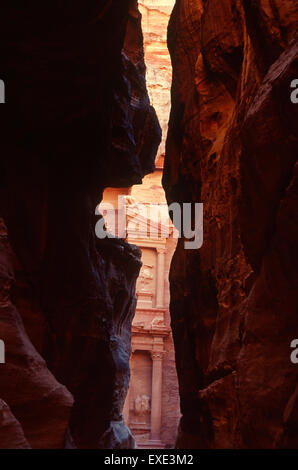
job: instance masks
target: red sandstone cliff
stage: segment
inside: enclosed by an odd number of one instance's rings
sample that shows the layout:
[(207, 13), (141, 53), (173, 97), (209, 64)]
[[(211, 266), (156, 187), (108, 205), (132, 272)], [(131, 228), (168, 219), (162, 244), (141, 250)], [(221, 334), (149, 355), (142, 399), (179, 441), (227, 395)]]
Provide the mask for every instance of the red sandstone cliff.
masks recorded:
[(297, 158), (298, 152), (297, 129), (298, 107), (290, 101), (290, 82), (298, 76), (298, 42), (296, 34), (298, 20), (298, 6), (296, 1), (216, 0), (177, 0), (170, 22), (168, 38), (173, 67), (172, 106), (167, 143), (164, 184), (169, 202), (204, 202), (204, 245), (198, 252), (184, 249), (183, 240), (179, 242), (171, 267), (171, 312), (181, 396), (182, 417), (178, 442), (179, 448), (270, 448), (298, 446), (297, 384), (298, 368), (290, 362), (290, 342), (298, 333), (298, 279)]
[(0, 172), (0, 337), (6, 345), (6, 363), (0, 365), (0, 425), (0, 447), (39, 448), (83, 447), (108, 448), (133, 447), (134, 441), (122, 418), (122, 409), (128, 385), (131, 323), (135, 308), (135, 284), (140, 266), (140, 251), (117, 239), (99, 240), (95, 238), (95, 209), (106, 186), (131, 186), (154, 168), (154, 159), (160, 140), (160, 130), (154, 110), (150, 105), (146, 90), (140, 21), (135, 1), (96, 0), (65, 2), (54, 1), (48, 2), (28, 2), (1, 6), (0, 25), (0, 75), (6, 86), (6, 103), (0, 111), (1, 147)]
[(170, 93), (172, 74), (171, 63), (167, 43), (167, 29), (170, 15), (176, 0), (138, 0), (139, 8), (142, 15), (142, 29), (144, 37), (144, 48), (146, 64), (146, 79), (148, 91), (151, 103), (156, 111), (162, 130), (162, 141), (159, 148), (157, 158), (160, 156), (164, 157), (165, 151), (165, 144), (171, 103), (170, 102)]

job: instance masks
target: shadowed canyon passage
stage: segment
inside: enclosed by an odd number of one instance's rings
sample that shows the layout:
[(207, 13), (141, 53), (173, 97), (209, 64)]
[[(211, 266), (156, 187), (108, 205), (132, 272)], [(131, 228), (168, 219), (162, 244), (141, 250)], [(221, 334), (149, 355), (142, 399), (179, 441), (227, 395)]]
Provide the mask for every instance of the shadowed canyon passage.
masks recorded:
[[(135, 1), (96, 0), (66, 2), (54, 1), (0, 6), (0, 77), (6, 84), (6, 104), (0, 107), (1, 141), (0, 172), (0, 338), (5, 342), (6, 362), (0, 366), (0, 448), (131, 448), (135, 442), (121, 415), (128, 387), (132, 321), (136, 308), (135, 287), (141, 265), (139, 248), (118, 239), (96, 239), (94, 229), (98, 217), (93, 213), (106, 187), (129, 187), (141, 183), (143, 176), (154, 171), (154, 161), (161, 137), (157, 118), (147, 95), (140, 19)], [(297, 334), (297, 247), (298, 231), (297, 208), (297, 107), (290, 99), (290, 82), (298, 77), (297, 2), (242, 0), (177, 0), (171, 17), (168, 34), (173, 71), (171, 110), (165, 156), (163, 182), (168, 202), (204, 202), (204, 244), (200, 250), (184, 250), (184, 239), (179, 240), (171, 268), (171, 316), (182, 411), (177, 444), (179, 448), (272, 448), (298, 446), (298, 367), (290, 362), (290, 342)]]
[(170, 108), (171, 62), (167, 44), (167, 27), (175, 0), (143, 0), (138, 2), (141, 15), (146, 73), (146, 83), (151, 103), (155, 110), (162, 129), (162, 139), (156, 154), (154, 172), (145, 176), (141, 185), (135, 185), (130, 188), (108, 188), (104, 191), (103, 200), (99, 207), (103, 214), (108, 230), (116, 235), (114, 215), (118, 213), (118, 219), (125, 220), (127, 241), (140, 247), (142, 254), (142, 265), (136, 287), (137, 306), (132, 325), (132, 352), (130, 360), (131, 373), (129, 390), (126, 399), (123, 412), (126, 423), (135, 437), (138, 448), (173, 448), (175, 444), (180, 414), (178, 384), (175, 363), (175, 354), (170, 325), (169, 300), (170, 296), (168, 279), (171, 260), (177, 243), (168, 213), (168, 208), (162, 184), (162, 178), (167, 130)]

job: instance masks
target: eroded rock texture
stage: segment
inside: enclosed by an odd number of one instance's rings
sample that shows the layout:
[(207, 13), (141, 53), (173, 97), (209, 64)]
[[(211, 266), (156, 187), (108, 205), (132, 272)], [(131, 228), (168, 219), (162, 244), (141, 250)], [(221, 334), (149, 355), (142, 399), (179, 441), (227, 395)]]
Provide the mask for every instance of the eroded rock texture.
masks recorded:
[(171, 310), (183, 417), (177, 447), (238, 448), (298, 447), (297, 412), (297, 366), (290, 362), (290, 342), (298, 333), (297, 258), (298, 225), (297, 212), (297, 129), (298, 107), (290, 101), (291, 81), (298, 77), (298, 41), (297, 35), (298, 6), (296, 1), (212, 0), (177, 0), (169, 25), (169, 43), (173, 66), (172, 108), (167, 145), (164, 185), (169, 202), (204, 202), (204, 245), (197, 251), (184, 249), (184, 241), (180, 240), (172, 264), (171, 275)]
[(154, 110), (150, 107), (145, 84), (140, 20), (135, 1), (90, 0), (86, 2), (22, 2), (1, 6), (0, 25), (0, 75), (6, 86), (6, 105), (1, 107), (0, 213), (1, 217), (0, 260), (0, 337), (6, 344), (6, 364), (0, 364), (0, 396), (7, 404), (1, 402), (0, 419), (0, 447), (48, 448), (71, 447), (120, 448), (134, 446), (134, 440), (122, 421), (122, 409), (129, 381), (130, 329), (135, 307), (135, 283), (140, 267), (140, 253), (138, 249), (116, 239), (100, 240), (95, 238), (95, 209), (106, 186), (128, 186), (140, 182), (143, 176), (154, 168), (154, 159), (160, 140), (160, 130)]
[(0, 429), (1, 449), (29, 449), (30, 447), (24, 436), (22, 428), (18, 422), (12, 414), (9, 408), (6, 403), (1, 400), (0, 403)]
[(172, 68), (167, 43), (167, 28), (171, 12), (176, 0), (138, 0), (139, 8), (142, 15), (142, 29), (144, 37), (144, 46), (146, 65), (146, 78), (148, 91), (150, 98), (152, 104), (157, 113), (162, 130), (162, 140), (158, 152), (158, 156), (164, 158), (165, 150), (165, 145), (169, 116), (170, 104), (170, 93), (172, 74)]

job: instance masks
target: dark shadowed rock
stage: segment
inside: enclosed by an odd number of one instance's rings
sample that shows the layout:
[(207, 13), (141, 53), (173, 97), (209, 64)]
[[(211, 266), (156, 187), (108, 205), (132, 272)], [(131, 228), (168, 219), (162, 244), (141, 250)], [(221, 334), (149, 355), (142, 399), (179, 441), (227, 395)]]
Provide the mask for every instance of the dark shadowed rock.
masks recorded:
[(30, 447), (28, 443), (25, 438), (22, 428), (19, 422), (14, 417), (6, 403), (2, 400), (0, 400), (0, 435), (1, 449), (29, 449)]
[[(160, 141), (160, 130), (155, 113), (149, 103), (145, 84), (141, 29), (135, 1), (91, 0), (70, 2), (51, 1), (43, 4), (33, 1), (16, 5), (6, 3), (1, 12), (0, 25), (0, 77), (6, 82), (6, 105), (1, 110), (0, 213), (6, 224), (13, 252), (10, 257), (8, 274), (1, 278), (4, 286), (9, 283), (9, 295), (1, 285), (0, 337), (6, 342), (7, 363), (0, 368), (0, 392), (19, 422), (31, 447), (134, 447), (133, 439), (122, 421), (122, 410), (129, 379), (130, 328), (135, 306), (135, 283), (140, 267), (140, 254), (138, 250), (119, 240), (97, 240), (94, 231), (97, 218), (94, 214), (106, 186), (128, 186), (141, 182), (143, 176), (154, 169), (154, 157)], [(8, 242), (4, 242), (2, 256), (7, 257)], [(68, 427), (74, 441), (72, 445)]]
[(172, 105), (163, 182), (169, 202), (204, 202), (204, 243), (199, 252), (184, 249), (184, 240), (180, 241), (173, 259), (171, 271), (171, 313), (180, 386), (182, 417), (177, 446), (181, 448), (253, 448), (298, 447), (298, 436), (295, 421), (297, 414), (297, 368), (290, 361), (290, 343), (297, 335), (298, 310), (297, 283), (297, 243), (298, 239), (296, 162), (298, 153), (297, 128), (297, 105), (290, 103), (291, 81), (298, 76), (297, 24), (298, 18), (297, 1), (274, 2), (216, 0), (188, 2), (181, 0), (176, 2), (169, 28), (169, 42), (173, 66)]

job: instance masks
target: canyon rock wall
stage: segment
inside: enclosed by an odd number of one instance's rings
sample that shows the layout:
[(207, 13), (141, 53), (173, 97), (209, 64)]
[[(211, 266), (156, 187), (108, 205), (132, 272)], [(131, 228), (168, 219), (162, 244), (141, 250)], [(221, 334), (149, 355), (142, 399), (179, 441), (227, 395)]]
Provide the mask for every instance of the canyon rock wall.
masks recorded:
[(139, 0), (139, 9), (142, 15), (142, 29), (144, 37), (144, 48), (146, 64), (146, 75), (147, 85), (150, 101), (157, 113), (162, 130), (162, 140), (158, 152), (158, 156), (164, 158), (165, 150), (165, 144), (167, 132), (170, 106), (170, 93), (172, 74), (172, 68), (167, 43), (167, 28), (171, 12), (176, 0)]
[(296, 1), (214, 0), (177, 0), (170, 22), (168, 38), (173, 67), (172, 106), (166, 150), (166, 157), (163, 181), (169, 202), (204, 202), (204, 242), (201, 250), (185, 250), (183, 238), (179, 242), (171, 266), (171, 314), (183, 415), (177, 444), (178, 448), (285, 448), (298, 446), (297, 385), (298, 367), (290, 362), (290, 343), (298, 333), (298, 275), (297, 162), (298, 148), (297, 129), (298, 107), (290, 101), (291, 81), (298, 77), (298, 6)]
[(6, 87), (6, 104), (0, 108), (1, 142), (0, 177), (0, 337), (6, 344), (6, 363), (0, 366), (0, 447), (41, 448), (82, 447), (126, 448), (134, 446), (134, 441), (122, 418), (122, 409), (128, 386), (131, 323), (135, 308), (135, 283), (140, 267), (140, 250), (117, 239), (96, 239), (94, 229), (99, 216), (94, 213), (106, 186), (130, 186), (140, 181), (144, 175), (154, 169), (154, 160), (161, 136), (156, 114), (150, 105), (146, 89), (140, 18), (135, 1), (91, 0), (87, 2), (28, 2), (1, 6), (0, 29), (0, 76)]

